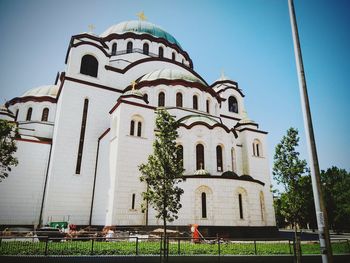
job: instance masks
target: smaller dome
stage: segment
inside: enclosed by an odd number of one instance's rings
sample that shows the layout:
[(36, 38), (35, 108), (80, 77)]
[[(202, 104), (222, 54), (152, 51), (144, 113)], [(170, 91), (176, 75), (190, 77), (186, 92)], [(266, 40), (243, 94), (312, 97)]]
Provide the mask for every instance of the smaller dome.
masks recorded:
[(143, 98), (143, 93), (139, 90), (135, 89), (133, 90), (129, 90), (125, 92), (122, 96), (132, 95), (137, 96)]
[(203, 169), (199, 169), (201, 170), (196, 170), (194, 174), (195, 175), (210, 175), (210, 174), (207, 170)]
[(249, 117), (246, 110), (244, 110), (243, 109), (242, 118), (238, 123), (239, 125), (254, 124), (255, 124), (255, 122), (249, 118)]
[(190, 82), (195, 82), (200, 83), (204, 85), (206, 85), (203, 81), (191, 73), (183, 70), (175, 69), (161, 69), (153, 72), (151, 72), (143, 76), (139, 81), (139, 82), (146, 81), (153, 81), (158, 79), (177, 80), (184, 80)]
[(24, 93), (21, 97), (25, 97), (29, 96), (40, 97), (47, 96), (55, 98), (57, 96), (58, 90), (58, 86), (56, 85), (45, 85), (47, 86), (42, 86), (35, 88), (31, 89)]
[(13, 113), (4, 105), (0, 105), (0, 113), (3, 114), (8, 114), (13, 115)]

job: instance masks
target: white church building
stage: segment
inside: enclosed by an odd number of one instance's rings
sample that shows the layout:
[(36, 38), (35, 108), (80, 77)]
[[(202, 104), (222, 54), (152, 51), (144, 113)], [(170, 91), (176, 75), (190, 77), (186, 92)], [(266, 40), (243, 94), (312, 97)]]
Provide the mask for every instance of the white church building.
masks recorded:
[(155, 218), (155, 212), (150, 207), (146, 213), (141, 212), (142, 194), (147, 185), (140, 183), (138, 165), (146, 162), (153, 149), (156, 109), (162, 107), (169, 111), (179, 123), (177, 142), (182, 148), (185, 181), (180, 186), (185, 191), (181, 198), (182, 207), (178, 220), (171, 222), (172, 226), (186, 226), (190, 224), (212, 227), (272, 227), (276, 225), (272, 199), (269, 164), (267, 150), (267, 132), (260, 130), (258, 124), (248, 118), (244, 104), (244, 92), (239, 88), (238, 83), (223, 76), (210, 85), (194, 70), (192, 61), (189, 55), (172, 35), (150, 22), (140, 20), (124, 22), (112, 26), (100, 35), (85, 33), (72, 36), (65, 59), (66, 69), (58, 75), (55, 84), (32, 89), (6, 102), (0, 113), (0, 118), (15, 122), (18, 126), (20, 137), (16, 141), (18, 148), (16, 153), (19, 163), (0, 185), (0, 225), (37, 225), (55, 221), (67, 221), (71, 224), (103, 226), (154, 226), (163, 224)]

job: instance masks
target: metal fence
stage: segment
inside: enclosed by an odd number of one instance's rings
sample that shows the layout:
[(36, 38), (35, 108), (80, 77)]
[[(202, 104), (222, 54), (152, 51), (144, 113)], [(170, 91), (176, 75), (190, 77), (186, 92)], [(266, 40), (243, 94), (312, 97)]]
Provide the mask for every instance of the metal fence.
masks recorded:
[[(114, 238), (98, 237), (59, 238), (47, 237), (36, 237), (0, 236), (0, 255), (128, 255), (132, 256), (143, 255), (160, 255), (164, 251), (162, 238), (138, 237), (118, 237)], [(295, 247), (295, 242), (291, 239), (278, 239), (274, 238), (258, 239), (238, 239), (206, 238), (200, 241), (191, 238), (177, 237), (171, 237), (167, 239), (165, 250), (167, 255), (215, 255), (219, 256), (224, 255), (294, 255)], [(348, 239), (332, 240), (332, 246), (335, 253), (342, 254), (346, 254), (350, 253), (350, 244)], [(302, 241), (302, 254), (319, 254), (319, 243), (316, 241)]]

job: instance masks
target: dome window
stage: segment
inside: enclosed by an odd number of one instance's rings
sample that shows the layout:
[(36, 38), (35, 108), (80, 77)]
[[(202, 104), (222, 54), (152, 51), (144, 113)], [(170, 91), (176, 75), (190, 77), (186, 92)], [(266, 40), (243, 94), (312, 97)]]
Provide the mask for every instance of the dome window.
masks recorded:
[(230, 96), (228, 102), (229, 112), (238, 113), (238, 105), (237, 100), (234, 96)]
[(48, 121), (49, 111), (49, 109), (48, 108), (44, 108), (42, 114), (41, 122), (42, 121)]
[(183, 98), (182, 93), (178, 92), (176, 95), (176, 106), (178, 107), (182, 107), (183, 105)]
[(164, 92), (160, 92), (158, 96), (158, 106), (160, 107), (164, 107), (165, 105), (165, 96)]
[(164, 56), (164, 51), (163, 47), (159, 47), (159, 58), (163, 58)]
[(210, 102), (208, 98), (206, 101), (206, 111), (209, 115), (210, 111)]
[(17, 109), (16, 112), (14, 121), (17, 121), (18, 119), (19, 109)]
[(112, 50), (111, 54), (112, 56), (116, 55), (117, 51), (117, 43), (114, 43), (112, 46)]
[(176, 55), (174, 51), (172, 54), (172, 60), (175, 61), (176, 59)]
[(31, 107), (29, 108), (28, 109), (26, 117), (26, 121), (31, 121), (32, 113), (32, 108)]
[(133, 44), (131, 41), (127, 43), (127, 48), (126, 52), (128, 53), (132, 53), (133, 49)]
[(148, 55), (149, 55), (149, 44), (148, 43), (144, 43), (143, 46), (143, 54)]
[(222, 152), (222, 148), (219, 144), (216, 148), (216, 152), (217, 166), (217, 171), (222, 172), (223, 170), (223, 163)]
[(193, 109), (198, 110), (198, 97), (199, 96), (195, 95), (193, 97)]
[(86, 75), (92, 76), (93, 77), (97, 77), (98, 69), (98, 62), (96, 58), (94, 56), (90, 55), (84, 55), (82, 58), (81, 62), (80, 73)]
[(200, 170), (204, 169), (204, 146), (201, 144), (197, 144), (196, 149), (196, 170)]

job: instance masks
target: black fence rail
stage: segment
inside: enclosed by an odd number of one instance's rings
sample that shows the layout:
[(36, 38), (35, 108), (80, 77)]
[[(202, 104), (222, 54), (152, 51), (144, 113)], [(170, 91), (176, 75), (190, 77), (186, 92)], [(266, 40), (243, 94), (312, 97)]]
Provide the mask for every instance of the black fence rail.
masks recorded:
[[(75, 255), (128, 255), (132, 256), (145, 255), (160, 255), (165, 248), (167, 255), (214, 255), (218, 256), (225, 255), (294, 255), (295, 247), (295, 242), (291, 239), (265, 238), (267, 239), (226, 239), (210, 237), (199, 240), (198, 239), (179, 237), (173, 237), (167, 238), (166, 248), (163, 247), (163, 239), (160, 237), (119, 237), (108, 238), (104, 237), (82, 237), (74, 238), (41, 236), (40, 239), (36, 237), (0, 236), (0, 255), (42, 255), (46, 256)], [(333, 254), (350, 254), (350, 244), (348, 239), (332, 239)], [(303, 254), (320, 254), (320, 247), (318, 241), (303, 241), (301, 245)]]

